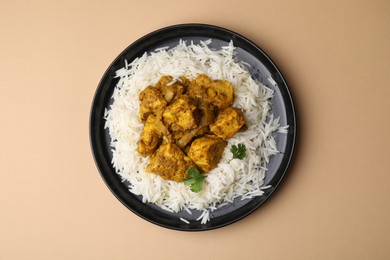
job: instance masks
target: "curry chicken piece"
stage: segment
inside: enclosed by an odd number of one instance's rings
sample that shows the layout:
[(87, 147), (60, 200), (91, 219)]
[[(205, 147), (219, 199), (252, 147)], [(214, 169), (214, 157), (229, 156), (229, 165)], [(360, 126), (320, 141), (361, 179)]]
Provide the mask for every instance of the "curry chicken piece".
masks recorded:
[(214, 80), (212, 83), (211, 87), (209, 88), (207, 92), (210, 99), (212, 103), (214, 103), (219, 109), (223, 109), (228, 107), (232, 105), (234, 98), (233, 86), (227, 81), (225, 80)]
[(209, 102), (208, 99), (207, 90), (211, 85), (212, 79), (205, 74), (199, 74), (190, 84), (188, 89), (188, 93), (191, 97), (195, 98)]
[(156, 115), (160, 112), (167, 106), (167, 102), (159, 90), (151, 86), (147, 86), (143, 91), (142, 90), (139, 96), (140, 104), (140, 117), (141, 121), (145, 121), (150, 114), (152, 114)]
[(157, 121), (158, 119), (153, 115), (149, 115), (147, 119), (139, 140), (138, 141), (138, 151), (142, 156), (146, 156), (151, 155), (155, 152), (158, 147), (158, 146), (161, 141), (163, 133), (161, 130)]
[(183, 149), (188, 144), (192, 141), (192, 139), (198, 136), (205, 134), (209, 132), (209, 126), (214, 122), (215, 116), (214, 111), (214, 107), (210, 104), (206, 102), (202, 101), (197, 102), (197, 106), (200, 111), (201, 117), (200, 116), (200, 121), (197, 127), (196, 128), (175, 134), (174, 139), (176, 140), (176, 144), (181, 148)]
[(151, 156), (149, 164), (146, 169), (146, 171), (159, 175), (164, 179), (171, 180), (179, 182), (188, 177), (187, 169), (195, 166), (194, 164), (188, 156), (186, 156), (178, 146), (172, 143), (163, 143), (157, 150), (155, 154)]
[(199, 168), (204, 172), (208, 172), (216, 167), (221, 159), (225, 148), (227, 143), (228, 142), (216, 136), (206, 135), (201, 137), (194, 140), (191, 145), (188, 152), (188, 156), (196, 165)]
[(184, 132), (188, 130), (196, 128), (199, 120), (199, 114), (197, 108), (187, 95), (182, 95), (179, 99), (167, 106), (163, 113), (163, 121), (170, 131), (177, 132), (179, 131)]
[(217, 136), (226, 140), (230, 138), (245, 125), (245, 120), (243, 112), (240, 109), (232, 107), (229, 107), (219, 113), (214, 123), (210, 126), (210, 130)]
[(205, 74), (200, 74), (192, 81), (188, 89), (189, 96), (198, 99), (203, 100), (214, 105), (220, 109), (223, 109), (232, 105), (234, 98), (234, 94), (233, 87), (228, 81), (224, 80), (213, 80)]
[(168, 104), (173, 101), (177, 100), (184, 92), (186, 87), (183, 85), (188, 83), (182, 83), (182, 81), (177, 81), (171, 84), (170, 83), (172, 82), (173, 78), (172, 76), (162, 76), (159, 81), (155, 86), (156, 89), (159, 90)]

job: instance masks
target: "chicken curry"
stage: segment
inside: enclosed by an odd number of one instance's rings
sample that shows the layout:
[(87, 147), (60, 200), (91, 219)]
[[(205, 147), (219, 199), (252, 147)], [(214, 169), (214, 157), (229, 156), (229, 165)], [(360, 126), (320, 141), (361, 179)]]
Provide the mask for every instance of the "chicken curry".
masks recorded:
[(187, 170), (194, 167), (204, 174), (215, 168), (221, 159), (228, 139), (245, 126), (244, 114), (240, 109), (232, 107), (234, 96), (233, 86), (228, 81), (222, 80), (213, 80), (205, 74), (201, 74), (191, 81), (185, 77), (181, 77), (175, 82), (171, 76), (162, 76), (156, 85), (147, 87), (139, 94), (140, 106), (140, 112), (139, 116), (144, 125), (138, 144), (138, 151), (143, 157), (150, 156), (150, 161), (145, 171), (156, 174), (165, 179), (179, 182), (188, 177)]

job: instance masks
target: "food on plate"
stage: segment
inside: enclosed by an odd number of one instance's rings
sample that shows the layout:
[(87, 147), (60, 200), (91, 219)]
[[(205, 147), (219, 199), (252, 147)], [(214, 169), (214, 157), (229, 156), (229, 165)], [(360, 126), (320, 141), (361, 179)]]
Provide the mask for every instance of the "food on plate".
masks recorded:
[(189, 81), (187, 78), (183, 77), (180, 78), (180, 81), (177, 81), (172, 84), (171, 83), (173, 80), (172, 76), (162, 76), (159, 81), (156, 85), (155, 88), (160, 91), (166, 101), (169, 103), (178, 99), (183, 93), (186, 87), (189, 83)]
[(207, 172), (215, 168), (219, 162), (222, 157), (222, 153), (223, 153), (227, 143), (226, 141), (218, 137), (210, 135), (205, 135), (205, 136), (195, 139), (192, 143), (189, 149), (188, 154), (190, 158), (203, 172)]
[(220, 109), (223, 109), (229, 106), (233, 103), (234, 96), (233, 87), (228, 81), (224, 80), (212, 80), (208, 75), (204, 74), (200, 74), (193, 80), (189, 86), (188, 94), (192, 97), (197, 99), (204, 100), (214, 105)]
[(238, 159), (243, 160), (246, 156), (246, 146), (243, 144), (239, 143), (238, 145), (232, 145), (230, 150), (232, 154), (232, 160), (234, 159)]
[(212, 132), (217, 136), (226, 140), (230, 138), (237, 132), (245, 125), (245, 120), (243, 112), (240, 109), (232, 107), (230, 107), (225, 109), (220, 113), (219, 113), (215, 121), (210, 127), (211, 132)]
[(152, 114), (157, 115), (159, 111), (163, 110), (166, 107), (167, 103), (162, 94), (156, 89), (149, 86), (148, 86), (141, 92), (139, 96), (140, 104), (140, 113), (139, 113), (141, 121), (145, 121), (150, 114)]
[(163, 113), (163, 121), (170, 131), (175, 132), (182, 132), (196, 128), (198, 124), (200, 116), (197, 108), (192, 100), (186, 95), (183, 95), (175, 101), (167, 106)]
[(173, 143), (163, 143), (158, 149), (156, 153), (150, 158), (150, 162), (145, 170), (147, 171), (155, 173), (162, 177), (161, 178), (175, 181), (180, 182), (187, 177), (187, 170), (190, 168), (195, 166), (189, 157), (185, 155), (183, 151), (179, 147)]
[(112, 152), (112, 165), (133, 194), (141, 196), (143, 202), (153, 203), (163, 209), (172, 212), (186, 211), (194, 213), (188, 216), (189, 222), (200, 221), (202, 225), (208, 221), (212, 212), (237, 199), (249, 199), (262, 195), (267, 187), (264, 183), (269, 159), (278, 152), (275, 135), (287, 133), (287, 126), (281, 126), (278, 117), (274, 116), (270, 101), (274, 94), (272, 89), (254, 79), (245, 64), (239, 61), (233, 42), (214, 50), (212, 41), (187, 42), (180, 40), (176, 46), (147, 52), (133, 60), (124, 62), (124, 67), (116, 71), (117, 85), (113, 91), (112, 102), (106, 109), (104, 116), (111, 142)]
[(183, 183), (188, 186), (190, 186), (190, 190), (194, 192), (199, 192), (202, 188), (204, 180), (206, 177), (200, 173), (198, 169), (194, 168), (190, 168), (187, 170), (188, 176), (188, 178), (183, 179)]
[[(164, 179), (180, 182), (187, 177), (187, 169), (191, 167), (200, 169), (202, 174), (206, 174), (217, 166), (222, 157), (228, 139), (234, 135), (245, 123), (244, 114), (240, 109), (231, 107), (234, 96), (233, 88), (231, 84), (225, 80), (213, 80), (205, 74), (201, 74), (191, 81), (184, 76), (175, 81), (171, 75), (165, 75), (160, 78), (156, 85), (146, 87), (140, 94), (140, 119), (146, 121), (138, 142), (138, 152), (143, 156), (151, 156), (146, 171), (160, 176)], [(206, 96), (197, 95), (196, 93), (202, 93), (203, 89)], [(216, 135), (210, 135), (212, 131)]]
[(158, 124), (158, 120), (155, 115), (151, 114), (147, 118), (146, 122), (141, 134), (140, 138), (138, 142), (138, 151), (142, 156), (146, 156), (151, 155), (157, 150), (158, 146), (162, 139), (163, 135), (163, 131), (161, 131)]
[(215, 112), (213, 107), (211, 104), (201, 100), (197, 102), (197, 106), (200, 112), (201, 116), (200, 115), (200, 120), (197, 127), (193, 129), (185, 131), (181, 133), (175, 135), (174, 137), (178, 146), (183, 149), (193, 140), (193, 138), (200, 136), (209, 132), (209, 126), (214, 122), (215, 118)]

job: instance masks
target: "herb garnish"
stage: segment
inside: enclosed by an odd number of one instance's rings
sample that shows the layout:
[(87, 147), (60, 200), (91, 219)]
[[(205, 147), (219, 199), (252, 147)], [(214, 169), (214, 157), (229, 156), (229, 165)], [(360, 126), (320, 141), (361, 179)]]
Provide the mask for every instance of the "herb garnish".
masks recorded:
[(187, 172), (189, 177), (183, 179), (183, 183), (188, 186), (190, 186), (190, 190), (194, 192), (198, 192), (202, 189), (202, 185), (204, 180), (206, 177), (200, 173), (198, 169), (192, 167), (187, 170)]
[(232, 145), (230, 151), (232, 152), (233, 156), (232, 160), (235, 159), (239, 159), (241, 160), (245, 158), (246, 156), (246, 147), (245, 145), (240, 143), (236, 146), (237, 145)]

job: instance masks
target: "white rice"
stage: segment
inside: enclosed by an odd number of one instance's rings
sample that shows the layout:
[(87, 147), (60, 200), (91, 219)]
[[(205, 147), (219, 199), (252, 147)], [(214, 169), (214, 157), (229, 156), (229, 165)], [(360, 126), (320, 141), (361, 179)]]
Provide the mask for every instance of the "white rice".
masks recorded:
[[(210, 217), (210, 212), (215, 210), (222, 205), (233, 202), (235, 198), (247, 199), (263, 195), (264, 191), (263, 184), (267, 169), (266, 165), (272, 155), (278, 153), (273, 135), (277, 131), (283, 133), (287, 133), (287, 126), (281, 127), (278, 118), (273, 117), (269, 100), (273, 97), (273, 90), (252, 79), (251, 75), (242, 63), (236, 61), (235, 54), (235, 48), (232, 42), (218, 50), (214, 50), (209, 47), (211, 40), (196, 44), (180, 41), (176, 47), (170, 49), (163, 47), (135, 59), (129, 64), (126, 60), (125, 67), (116, 71), (116, 76), (119, 80), (112, 97), (114, 102), (105, 112), (105, 127), (109, 129), (113, 156), (112, 163), (117, 172), (123, 180), (130, 182), (129, 191), (137, 195), (142, 195), (143, 202), (151, 202), (170, 212), (177, 212), (185, 209), (189, 214), (191, 209), (201, 210), (202, 214), (196, 219), (206, 224)], [(229, 139), (221, 160), (218, 166), (207, 174), (202, 190), (198, 193), (191, 192), (189, 188), (182, 183), (164, 180), (157, 175), (145, 172), (150, 158), (141, 157), (137, 151), (137, 142), (144, 125), (139, 121), (139, 94), (146, 86), (156, 84), (162, 75), (171, 75), (175, 80), (182, 76), (186, 76), (191, 80), (201, 73), (205, 73), (213, 79), (223, 79), (228, 81), (234, 86), (235, 98), (233, 106), (243, 109), (248, 129), (238, 133)], [(231, 160), (232, 156), (230, 149), (232, 144), (245, 143), (247, 156), (242, 160)], [(273, 80), (269, 79), (272, 85), (277, 83)], [(180, 218), (183, 222), (188, 223), (186, 219)]]
[(191, 224), (190, 223), (187, 219), (180, 217), (180, 220), (187, 224)]

